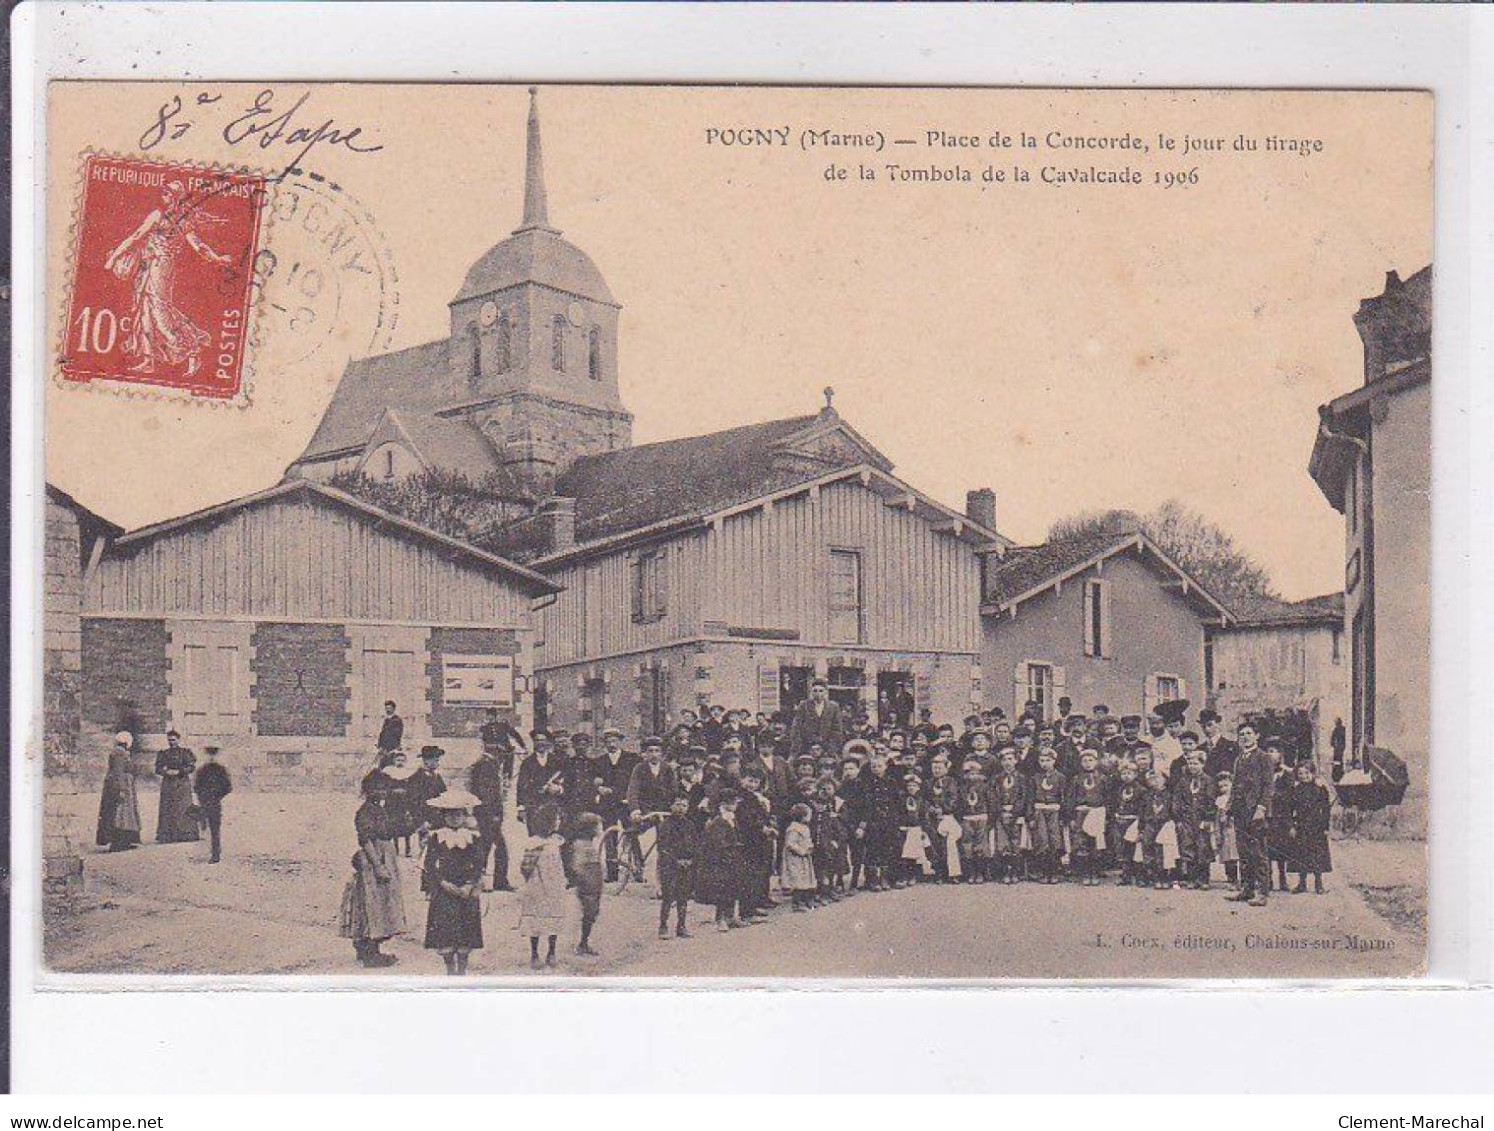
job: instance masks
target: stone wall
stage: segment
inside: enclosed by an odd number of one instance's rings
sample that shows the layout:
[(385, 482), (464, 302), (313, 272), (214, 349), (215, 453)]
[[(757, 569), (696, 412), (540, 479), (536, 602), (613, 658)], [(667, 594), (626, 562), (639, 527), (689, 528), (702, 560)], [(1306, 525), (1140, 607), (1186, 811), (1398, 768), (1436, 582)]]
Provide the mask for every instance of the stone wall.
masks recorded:
[(342, 625), (308, 623), (261, 623), (254, 629), (252, 657), (254, 712), (254, 733), (265, 736), (342, 736), (351, 724), (347, 680), (349, 639)]
[(77, 797), (84, 789), (84, 771), (80, 749), (81, 708), (80, 695), (81, 651), (81, 554), (79, 522), (75, 512), (49, 497), (46, 506), (45, 534), (43, 719), (44, 739), (43, 892), (48, 896), (67, 896), (81, 891), (83, 866), (80, 846), (85, 834), (76, 821)]
[[(445, 654), (464, 655), (514, 655), (517, 676), (519, 646), (518, 634), (510, 630), (432, 627), (427, 646), (427, 671), (430, 707), (428, 721), (432, 736), (439, 739), (475, 736), (486, 719), (485, 709), (477, 706), (451, 705), (443, 702), (443, 658)], [(517, 725), (520, 721), (516, 709), (500, 710), (500, 716)]]
[(128, 730), (133, 734), (162, 733), (169, 727), (169, 663), (168, 654), (169, 636), (164, 619), (90, 618), (83, 622), (81, 634), (82, 666), (89, 674), (81, 689), (82, 720), (109, 731)]

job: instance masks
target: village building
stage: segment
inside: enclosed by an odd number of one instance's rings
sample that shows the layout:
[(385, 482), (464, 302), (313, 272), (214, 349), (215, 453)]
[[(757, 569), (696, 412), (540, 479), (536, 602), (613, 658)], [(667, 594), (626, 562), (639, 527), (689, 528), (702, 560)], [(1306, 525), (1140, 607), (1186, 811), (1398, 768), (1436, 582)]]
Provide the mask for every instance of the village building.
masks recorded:
[(1182, 699), (1202, 708), (1207, 685), (1205, 641), (1209, 628), (1232, 621), (1229, 610), (1143, 534), (1133, 531), (1082, 535), (1009, 550), (1003, 558), (988, 557), (980, 609), (982, 623), (981, 668), (988, 682), (988, 702), (1014, 715), (1034, 702), (1044, 718), (1053, 718), (1059, 698), (1069, 697), (1076, 711), (1087, 714), (1095, 704), (1105, 704), (1114, 715), (1144, 714), (1161, 702)]
[(99, 516), (50, 483), (45, 488), (43, 664), (44, 891), (49, 897), (77, 894), (82, 884), (82, 845), (89, 842), (81, 816), (102, 773), (102, 761), (90, 762), (82, 748), (82, 636), (83, 580), (88, 564), (98, 559), (109, 539), (121, 533), (121, 528)]
[(85, 571), (81, 617), (81, 721), (85, 743), (95, 742), (98, 767), (114, 731), (129, 730), (143, 751), (159, 750), (170, 727), (190, 746), (217, 744), (230, 754), (236, 779), (252, 786), (344, 785), (368, 770), (388, 699), (398, 704), (407, 750), (435, 741), (466, 761), (479, 751), (478, 730), (489, 706), (527, 730), (532, 720), (525, 690), (533, 673), (534, 605), (552, 598), (558, 587), (540, 574), (323, 485), (300, 480), (116, 536)]
[(463, 536), (543, 573), (563, 590), (541, 616), (536, 652), (538, 713), (551, 725), (650, 732), (706, 702), (768, 713), (794, 706), (816, 675), (829, 679), (836, 699), (872, 705), (882, 693), (958, 718), (980, 701), (979, 555), (1008, 545), (994, 528), (994, 495), (978, 492), (976, 516), (945, 507), (894, 476), (892, 463), (833, 409), (828, 389), (824, 408), (805, 415), (634, 448), (619, 390), (618, 304), (593, 261), (550, 224), (544, 182), (538, 110), (531, 95), (523, 215), (520, 227), (477, 260), (451, 303), (451, 330), (444, 339), (349, 365), (307, 449), (287, 470), (288, 479), (328, 480), (365, 495), (409, 477), (452, 474), (480, 487), (492, 504)]
[(1430, 766), (1431, 484), (1431, 266), (1403, 280), (1392, 270), (1382, 293), (1364, 300), (1353, 318), (1363, 344), (1363, 384), (1322, 407), (1308, 470), (1331, 506), (1345, 516), (1345, 628), (1349, 641), (1352, 752), (1375, 746), (1390, 750), (1405, 763), (1410, 778), (1401, 821), (1424, 826)]
[(1209, 630), (1206, 640), (1208, 702), (1232, 723), (1249, 717), (1293, 744), (1293, 754), (1313, 757), (1325, 773), (1333, 770), (1331, 737), (1336, 723), (1348, 727), (1349, 707), (1347, 650), (1344, 629), (1344, 594), (1335, 593), (1293, 602), (1264, 597), (1229, 599), (1232, 616), (1228, 624)]

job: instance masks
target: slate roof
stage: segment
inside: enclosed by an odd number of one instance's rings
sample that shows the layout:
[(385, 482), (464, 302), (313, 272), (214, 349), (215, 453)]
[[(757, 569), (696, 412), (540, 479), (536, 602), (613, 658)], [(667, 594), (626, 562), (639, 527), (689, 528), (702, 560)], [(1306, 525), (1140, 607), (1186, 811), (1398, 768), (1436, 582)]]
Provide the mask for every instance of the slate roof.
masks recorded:
[(784, 467), (776, 458), (784, 442), (815, 424), (819, 416), (807, 415), (734, 428), (715, 433), (644, 445), (578, 459), (557, 482), (554, 494), (576, 498), (576, 542), (587, 542), (651, 526), (671, 519), (697, 516), (789, 486), (806, 479), (805, 470)]
[(478, 428), (468, 420), (447, 418), (421, 413), (391, 410), (389, 416), (407, 435), (429, 468), (461, 473), (476, 483), (493, 472), (502, 470), (503, 464), (493, 446)]
[(1223, 619), (1233, 620), (1233, 613), (1179, 566), (1168, 559), (1158, 547), (1142, 534), (1133, 531), (1092, 534), (1053, 540), (1035, 546), (1011, 548), (999, 562), (989, 557), (982, 611), (1000, 610), (1025, 595), (1041, 591), (1063, 579), (1086, 568), (1095, 561), (1124, 551), (1140, 541), (1157, 561), (1188, 582), (1188, 593), (1208, 606)]
[(308, 446), (297, 462), (348, 449), (362, 449), (387, 408), (396, 407), (414, 414), (436, 410), (452, 400), (448, 380), (447, 338), (350, 362)]
[(1282, 627), (1321, 624), (1341, 624), (1344, 616), (1345, 600), (1342, 591), (1291, 602), (1265, 597), (1233, 597), (1229, 602), (1234, 618), (1234, 627)]
[(618, 305), (599, 270), (587, 254), (551, 229), (532, 228), (519, 231), (488, 250), (469, 270), (454, 302), (459, 302), (525, 283), (532, 282), (614, 306)]
[(1052, 582), (1072, 570), (1078, 568), (1098, 556), (1136, 540), (1136, 532), (1124, 533), (1101, 533), (1051, 541), (1035, 546), (1012, 548), (998, 565), (993, 559), (987, 573), (985, 603), (1001, 605)]

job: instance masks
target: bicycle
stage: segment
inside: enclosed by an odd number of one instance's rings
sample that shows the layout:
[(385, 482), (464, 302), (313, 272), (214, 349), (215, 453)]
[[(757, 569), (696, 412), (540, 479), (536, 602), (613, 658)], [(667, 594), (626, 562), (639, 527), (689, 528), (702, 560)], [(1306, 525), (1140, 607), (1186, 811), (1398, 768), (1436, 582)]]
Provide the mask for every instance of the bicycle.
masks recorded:
[[(642, 882), (648, 862), (655, 850), (657, 837), (653, 838), (645, 849), (639, 835), (669, 814), (663, 812), (645, 813), (636, 824), (613, 823), (603, 831), (603, 860), (616, 858), (618, 862), (618, 876), (614, 883), (614, 894), (622, 895), (633, 882)], [(611, 853), (607, 852), (609, 839), (611, 843)]]

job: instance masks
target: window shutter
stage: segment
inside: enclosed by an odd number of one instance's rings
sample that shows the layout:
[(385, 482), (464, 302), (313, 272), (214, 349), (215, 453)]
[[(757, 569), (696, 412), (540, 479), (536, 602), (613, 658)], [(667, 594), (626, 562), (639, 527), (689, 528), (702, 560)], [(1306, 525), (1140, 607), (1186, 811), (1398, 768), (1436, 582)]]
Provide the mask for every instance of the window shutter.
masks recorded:
[(653, 556), (652, 560), (654, 599), (653, 614), (658, 617), (663, 617), (667, 611), (666, 558), (664, 552), (660, 551)]
[(1113, 654), (1113, 645), (1110, 618), (1109, 586), (1103, 582), (1098, 582), (1100, 610), (1100, 637), (1098, 653), (1102, 658), (1110, 658)]
[(1158, 697), (1156, 674), (1145, 676), (1143, 690), (1142, 714), (1146, 715), (1157, 701)]
[(770, 716), (780, 708), (780, 687), (779, 670), (776, 664), (760, 664), (758, 668), (758, 711)]
[(629, 561), (630, 575), (631, 605), (631, 616), (634, 621), (639, 621), (643, 619), (645, 611), (644, 606), (644, 578), (643, 561), (641, 557), (635, 556)]
[(1188, 692), (1186, 678), (1179, 676), (1177, 679), (1178, 699), (1188, 699)]
[(1093, 581), (1085, 581), (1082, 591), (1082, 613), (1084, 648), (1084, 655), (1093, 657), (1096, 653), (1096, 644), (1094, 630), (1095, 621), (1093, 614), (1094, 595), (1098, 584)]
[(1014, 671), (1014, 692), (1012, 718), (1016, 719), (1021, 713), (1027, 699), (1028, 662), (1024, 661), (1016, 665)]

